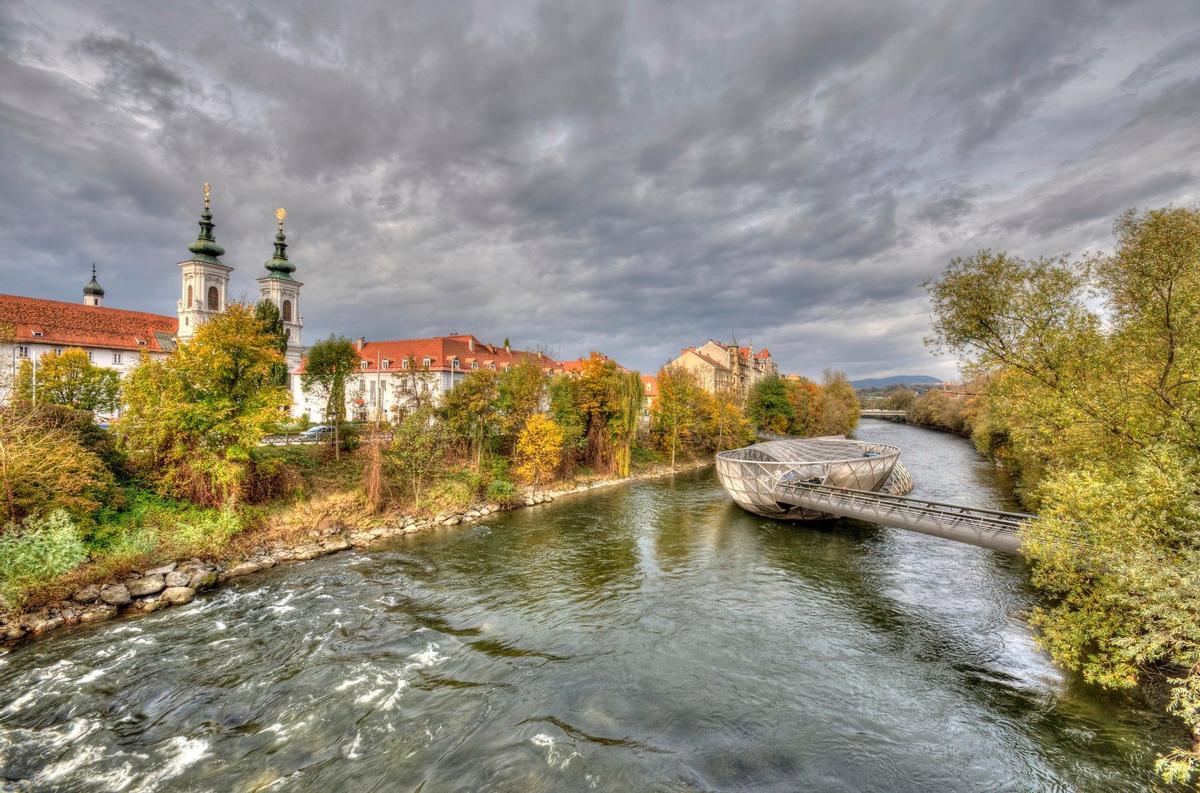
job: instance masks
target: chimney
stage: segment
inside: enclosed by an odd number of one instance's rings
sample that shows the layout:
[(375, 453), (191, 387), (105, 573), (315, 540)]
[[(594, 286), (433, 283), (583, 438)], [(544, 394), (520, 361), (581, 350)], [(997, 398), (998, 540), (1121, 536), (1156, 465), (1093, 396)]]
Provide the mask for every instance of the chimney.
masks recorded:
[(504, 349), (506, 353), (510, 353), (510, 347), (509, 340), (507, 339), (505, 340)]
[(470, 352), (474, 353), (474, 337), (472, 336), (468, 338), (468, 347)]
[(359, 337), (356, 342), (356, 346), (357, 350), (361, 352), (364, 349), (366, 341), (365, 337)]

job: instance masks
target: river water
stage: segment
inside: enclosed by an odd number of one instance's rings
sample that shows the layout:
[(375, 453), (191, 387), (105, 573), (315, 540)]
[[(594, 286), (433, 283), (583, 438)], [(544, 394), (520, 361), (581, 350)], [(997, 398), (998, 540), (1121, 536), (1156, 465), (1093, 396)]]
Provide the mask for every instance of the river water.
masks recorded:
[[(1037, 603), (1021, 561), (991, 551), (847, 520), (814, 527), (774, 523), (742, 512), (728, 501), (711, 470), (609, 489), (492, 517), (486, 522), (405, 537), (370, 553), (350, 552), (241, 579), (178, 609), (73, 630), (0, 656), (0, 779), (4, 790), (152, 791), (724, 791), (728, 790), (893, 791), (1128, 791), (1150, 787), (1152, 758), (1179, 737), (1174, 724), (1135, 697), (1101, 693), (1056, 670), (1035, 647), (1021, 614)], [(900, 446), (922, 497), (1012, 507), (994, 471), (959, 437), (867, 419), (857, 435)]]

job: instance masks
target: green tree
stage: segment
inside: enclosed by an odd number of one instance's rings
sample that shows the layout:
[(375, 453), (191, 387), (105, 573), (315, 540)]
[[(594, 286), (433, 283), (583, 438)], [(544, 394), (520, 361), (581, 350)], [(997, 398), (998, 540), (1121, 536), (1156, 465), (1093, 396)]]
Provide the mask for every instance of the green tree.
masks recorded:
[(445, 396), (440, 411), (449, 431), (454, 435), (467, 440), (468, 452), (474, 457), (476, 472), (481, 471), (485, 448), (500, 431), (499, 394), (499, 380), (496, 372), (489, 370), (475, 370), (468, 375)]
[(262, 299), (255, 307), (255, 316), (264, 332), (272, 341), (273, 348), (279, 353), (281, 360), (273, 366), (271, 380), (276, 385), (287, 387), (289, 379), (289, 371), (284, 357), (287, 352), (289, 341), (288, 333), (284, 326), (279, 309), (274, 303)]
[(397, 425), (393, 437), (390, 455), (392, 461), (410, 485), (415, 507), (419, 509), (424, 485), (444, 462), (449, 440), (445, 426), (437, 420), (432, 407), (425, 405), (411, 412)]
[(788, 389), (783, 378), (772, 375), (761, 379), (754, 383), (748, 395), (746, 413), (758, 430), (782, 434), (788, 433), (796, 420), (795, 409), (789, 397)]
[(498, 385), (498, 401), (497, 406), (502, 418), (502, 432), (507, 435), (516, 436), (526, 424), (529, 418), (540, 411), (546, 386), (546, 378), (538, 361), (532, 357), (527, 357), (520, 360), (517, 364), (500, 374)]
[(549, 414), (563, 431), (563, 445), (566, 462), (573, 464), (579, 462), (583, 457), (586, 447), (587, 422), (579, 405), (578, 383), (568, 375), (561, 374), (550, 377), (546, 388), (550, 407)]
[(117, 371), (93, 365), (84, 349), (71, 348), (60, 352), (47, 353), (37, 360), (36, 372), (32, 359), (23, 359), (17, 376), (16, 393), (19, 401), (62, 405), (78, 410), (109, 413), (117, 409), (120, 399), (120, 376)]
[(342, 433), (346, 418), (346, 389), (348, 376), (359, 368), (360, 358), (354, 344), (348, 338), (331, 335), (329, 338), (319, 341), (307, 350), (302, 377), (302, 388), (306, 393), (314, 395), (324, 402), (324, 420), (334, 428), (333, 443), (336, 458), (340, 458)]
[(234, 304), (202, 325), (191, 340), (182, 343), (166, 361), (144, 360), (128, 377), (126, 389), (127, 409), (115, 427), (135, 469), (169, 495), (184, 497), (205, 505), (232, 507), (241, 499), (249, 482), (252, 454), (263, 436), (275, 428), (290, 399), (286, 389), (273, 383), (273, 372), (281, 357), (248, 305)]
[(932, 343), (967, 360), (968, 372), (988, 379), (975, 422), (975, 442), (1018, 472), (1025, 501), (1037, 506), (1041, 516), (1024, 530), (1023, 546), (1037, 585), (1051, 594), (1052, 604), (1034, 611), (1042, 642), (1060, 663), (1105, 686), (1128, 686), (1162, 669), (1173, 682), (1172, 708), (1190, 727), (1196, 742), (1161, 759), (1158, 768), (1168, 780), (1187, 781), (1200, 772), (1200, 609), (1194, 575), (1200, 563), (1200, 321), (1200, 209), (1170, 208), (1125, 214), (1116, 222), (1116, 251), (1082, 260), (1027, 260), (989, 251), (953, 261), (944, 276), (930, 287), (935, 318)]

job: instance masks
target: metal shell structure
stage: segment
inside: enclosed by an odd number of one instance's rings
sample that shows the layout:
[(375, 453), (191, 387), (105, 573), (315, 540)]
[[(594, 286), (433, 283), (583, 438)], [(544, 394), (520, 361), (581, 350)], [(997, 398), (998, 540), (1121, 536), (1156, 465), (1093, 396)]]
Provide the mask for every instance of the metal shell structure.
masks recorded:
[(723, 486), (739, 506), (755, 514), (776, 519), (809, 520), (833, 518), (838, 516), (781, 503), (775, 499), (775, 486), (781, 482), (802, 482), (858, 490), (885, 492), (901, 495), (911, 489), (911, 479), (899, 461), (900, 449), (889, 445), (857, 441), (844, 438), (775, 439), (739, 449), (717, 453), (716, 459), (717, 474)]

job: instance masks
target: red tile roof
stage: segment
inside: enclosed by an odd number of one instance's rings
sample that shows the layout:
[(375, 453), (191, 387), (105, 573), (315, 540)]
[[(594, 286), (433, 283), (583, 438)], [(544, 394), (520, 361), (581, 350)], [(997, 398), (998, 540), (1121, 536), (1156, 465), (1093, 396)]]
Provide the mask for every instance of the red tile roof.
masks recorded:
[(766, 360), (770, 358), (770, 354), (767, 348), (762, 348), (756, 355), (757, 358)]
[[(410, 367), (421, 370), (425, 358), (430, 358), (429, 371), (454, 371), (452, 361), (457, 360), (461, 371), (468, 372), (472, 361), (477, 362), (479, 369), (494, 369), (501, 371), (516, 364), (526, 357), (540, 361), (544, 371), (562, 371), (562, 365), (543, 354), (499, 347), (481, 341), (472, 335), (457, 335), (416, 339), (365, 341), (357, 355), (367, 364), (360, 371), (403, 371), (401, 362), (407, 358), (412, 361)], [(387, 370), (381, 366), (385, 360), (389, 363)]]
[(0, 325), (12, 325), (18, 342), (38, 343), (66, 347), (98, 348), (128, 350), (166, 351), (158, 336), (173, 337), (177, 330), (177, 319), (173, 317), (106, 307), (11, 295), (0, 294)]
[(643, 374), (641, 376), (641, 380), (643, 384), (644, 392), (648, 396), (653, 397), (658, 395), (658, 387), (657, 378), (655, 375)]

